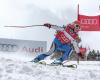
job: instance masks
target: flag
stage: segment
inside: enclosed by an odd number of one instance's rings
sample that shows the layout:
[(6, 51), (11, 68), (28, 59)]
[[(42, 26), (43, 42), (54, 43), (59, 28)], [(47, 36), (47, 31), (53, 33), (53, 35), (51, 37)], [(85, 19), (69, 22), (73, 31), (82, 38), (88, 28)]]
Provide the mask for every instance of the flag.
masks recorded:
[(91, 16), (81, 15), (79, 13), (78, 18), (79, 22), (80, 21), (81, 26), (81, 30), (84, 31), (100, 31), (100, 15), (95, 16)]
[(85, 48), (79, 48), (81, 54), (84, 55), (86, 54), (87, 49)]
[[(78, 7), (78, 21), (80, 21), (81, 27), (81, 31), (100, 31), (100, 15), (92, 16), (83, 15), (79, 14), (79, 4)], [(100, 11), (100, 7), (99, 5), (99, 9)]]

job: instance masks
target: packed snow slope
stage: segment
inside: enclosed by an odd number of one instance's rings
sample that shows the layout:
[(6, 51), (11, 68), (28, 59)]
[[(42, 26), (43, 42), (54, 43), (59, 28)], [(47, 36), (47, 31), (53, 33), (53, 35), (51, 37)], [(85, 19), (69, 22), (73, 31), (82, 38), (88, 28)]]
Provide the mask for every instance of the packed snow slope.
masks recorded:
[(83, 61), (85, 62), (80, 62), (77, 69), (73, 69), (65, 67), (57, 66), (47, 66), (39, 64), (37, 64), (33, 63), (19, 60), (15, 60), (3, 57), (0, 57), (0, 80), (100, 80), (100, 63), (99, 61), (95, 62), (94, 60), (94, 62), (90, 61), (91, 62)]

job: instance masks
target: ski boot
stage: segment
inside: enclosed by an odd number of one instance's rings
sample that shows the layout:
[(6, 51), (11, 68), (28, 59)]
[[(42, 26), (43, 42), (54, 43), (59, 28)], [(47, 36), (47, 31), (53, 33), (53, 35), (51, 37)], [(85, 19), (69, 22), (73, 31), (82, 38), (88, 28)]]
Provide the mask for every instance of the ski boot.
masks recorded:
[(30, 62), (38, 63), (40, 60), (37, 58), (36, 58), (31, 61)]
[(62, 65), (62, 61), (60, 60), (53, 60), (55, 61), (50, 64), (52, 65)]

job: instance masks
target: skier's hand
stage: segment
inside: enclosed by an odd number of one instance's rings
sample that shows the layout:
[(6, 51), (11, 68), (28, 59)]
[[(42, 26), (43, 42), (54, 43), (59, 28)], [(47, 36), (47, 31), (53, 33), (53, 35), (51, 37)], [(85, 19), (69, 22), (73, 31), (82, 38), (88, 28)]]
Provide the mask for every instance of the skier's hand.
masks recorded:
[(76, 38), (77, 43), (80, 43), (81, 42), (81, 38), (79, 37)]
[(48, 23), (45, 23), (44, 26), (50, 28), (51, 28), (52, 25)]

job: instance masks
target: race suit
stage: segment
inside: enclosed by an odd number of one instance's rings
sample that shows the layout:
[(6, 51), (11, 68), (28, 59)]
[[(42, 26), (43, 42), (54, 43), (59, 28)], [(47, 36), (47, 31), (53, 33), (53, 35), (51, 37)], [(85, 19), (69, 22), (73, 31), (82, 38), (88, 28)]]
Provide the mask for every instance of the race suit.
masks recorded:
[(63, 61), (67, 60), (72, 52), (73, 49), (71, 45), (72, 43), (74, 47), (76, 52), (78, 53), (79, 52), (78, 43), (77, 45), (77, 40), (79, 37), (77, 33), (73, 32), (72, 31), (72, 30), (69, 25), (65, 27), (61, 27), (53, 26), (51, 27), (57, 31), (57, 33), (55, 35), (55, 39), (53, 40), (51, 49), (47, 52), (43, 54), (41, 54), (35, 58), (39, 58), (37, 59), (42, 60), (46, 57), (50, 55), (54, 52), (59, 51), (63, 52), (63, 55), (59, 58), (57, 59), (59, 60), (63, 62)]

